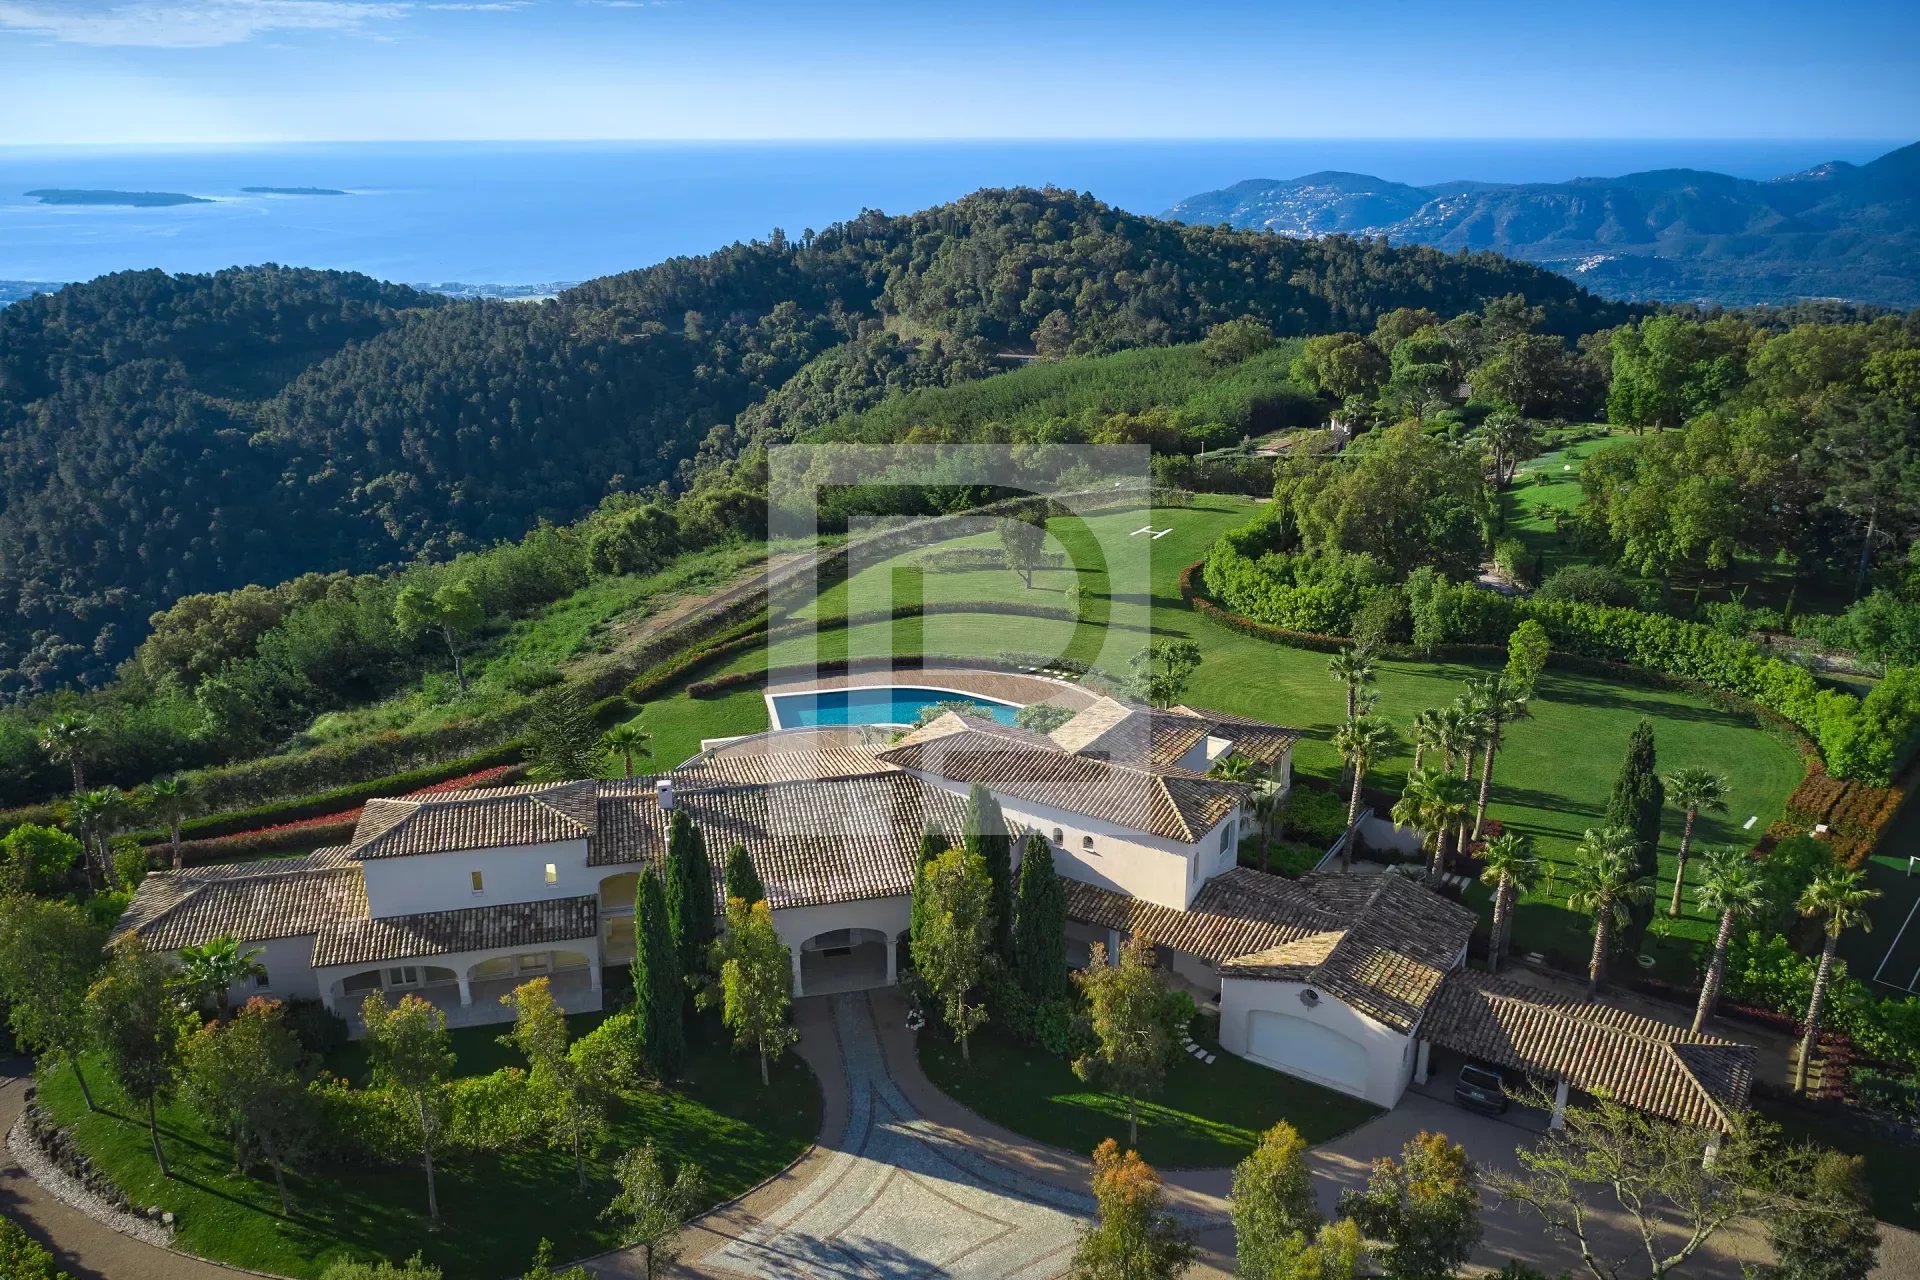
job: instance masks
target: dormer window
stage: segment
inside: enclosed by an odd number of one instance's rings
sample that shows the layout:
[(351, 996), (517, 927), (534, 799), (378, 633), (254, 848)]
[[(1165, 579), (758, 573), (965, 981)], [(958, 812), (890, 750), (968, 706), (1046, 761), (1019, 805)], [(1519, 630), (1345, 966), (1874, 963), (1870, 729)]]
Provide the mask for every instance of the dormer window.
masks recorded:
[(484, 893), (484, 881), (482, 871), (475, 870), (470, 873), (471, 887), (471, 891), (476, 894)]

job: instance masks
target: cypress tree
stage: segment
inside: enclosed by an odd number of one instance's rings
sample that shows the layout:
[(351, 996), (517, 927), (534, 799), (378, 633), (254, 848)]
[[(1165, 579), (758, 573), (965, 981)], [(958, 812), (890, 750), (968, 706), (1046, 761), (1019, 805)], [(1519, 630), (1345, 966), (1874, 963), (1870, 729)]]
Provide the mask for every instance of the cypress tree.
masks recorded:
[(666, 892), (659, 876), (650, 869), (641, 873), (636, 898), (633, 980), (636, 1028), (640, 1035), (642, 1053), (655, 1075), (663, 1081), (675, 1078), (684, 1063), (686, 1049), (683, 1016), (687, 990), (682, 976), (668, 918)]
[[(1660, 828), (1665, 799), (1665, 787), (1657, 772), (1654, 730), (1651, 720), (1643, 717), (1634, 727), (1606, 810), (1607, 826), (1623, 828), (1634, 833), (1636, 877), (1657, 881)], [(1655, 894), (1631, 904), (1628, 924), (1621, 934), (1622, 945), (1637, 948), (1652, 918)]]
[(1067, 905), (1064, 887), (1055, 869), (1050, 844), (1037, 832), (1029, 835), (1024, 845), (1018, 880), (1018, 891), (1015, 972), (1021, 987), (1037, 1001), (1064, 997), (1068, 991), (1065, 926)]
[(766, 888), (743, 843), (736, 842), (727, 853), (723, 875), (725, 896), (729, 899), (740, 898), (749, 905), (767, 899)]
[(1011, 857), (1011, 840), (1002, 811), (997, 801), (985, 787), (976, 783), (970, 789), (964, 840), (966, 851), (981, 858), (986, 867), (991, 885), (992, 951), (1004, 961), (1010, 963), (1014, 960), (1013, 935), (1013, 891)]
[(952, 846), (937, 824), (929, 823), (923, 834), (915, 868), (910, 900), (909, 944), (919, 936), (923, 911), (923, 893), (922, 889), (923, 873), (927, 866)]
[(685, 809), (675, 809), (669, 822), (665, 892), (668, 923), (681, 975), (702, 974), (715, 932), (712, 873), (702, 834)]

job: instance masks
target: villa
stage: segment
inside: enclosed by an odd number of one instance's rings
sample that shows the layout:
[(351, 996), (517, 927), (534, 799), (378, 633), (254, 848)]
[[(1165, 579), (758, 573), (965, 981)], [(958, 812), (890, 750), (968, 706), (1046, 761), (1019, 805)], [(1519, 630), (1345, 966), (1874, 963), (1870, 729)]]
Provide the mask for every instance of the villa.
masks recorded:
[(1072, 690), (1069, 719), (1047, 734), (951, 710), (910, 733), (859, 725), (792, 727), (711, 745), (681, 766), (654, 777), (514, 786), (367, 803), (349, 844), (305, 856), (157, 873), (145, 879), (120, 924), (167, 953), (229, 933), (259, 952), (265, 971), (249, 993), (322, 1000), (357, 1029), (357, 1007), (368, 991), (418, 992), (461, 1026), (509, 1018), (500, 998), (529, 977), (546, 976), (569, 1012), (599, 1009), (605, 969), (632, 961), (634, 896), (642, 870), (664, 863), (669, 814), (683, 809), (702, 831), (717, 872), (730, 846), (745, 845), (766, 885), (776, 925), (792, 952), (796, 996), (853, 991), (894, 984), (905, 948), (911, 877), (929, 825), (958, 841), (971, 785), (998, 798), (1017, 841), (1038, 832), (1067, 885), (1070, 961), (1084, 965), (1091, 944), (1150, 938), (1168, 975), (1218, 1011), (1220, 1046), (1257, 1062), (1389, 1108), (1433, 1071), (1436, 1051), (1496, 1065), (1556, 1091), (1556, 1114), (1573, 1090), (1601, 1090), (1666, 1118), (1717, 1129), (1751, 1089), (1752, 1049), (1465, 968), (1474, 914), (1404, 875), (1313, 873), (1295, 881), (1238, 866), (1238, 843), (1251, 824), (1252, 787), (1208, 773), (1229, 753), (1258, 762), (1267, 786), (1290, 787), (1294, 730), (1187, 706), (1151, 710)]

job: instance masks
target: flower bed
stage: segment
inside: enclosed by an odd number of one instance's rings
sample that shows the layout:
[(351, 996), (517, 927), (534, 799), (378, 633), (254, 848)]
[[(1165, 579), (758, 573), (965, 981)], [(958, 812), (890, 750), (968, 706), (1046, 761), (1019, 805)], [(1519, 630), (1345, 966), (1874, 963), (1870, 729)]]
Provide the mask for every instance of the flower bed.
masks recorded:
[(1835, 778), (1819, 760), (1810, 760), (1808, 773), (1787, 801), (1788, 821), (1796, 835), (1822, 823), (1829, 828), (1828, 836), (1837, 856), (1848, 868), (1860, 868), (1879, 841), (1883, 829), (1899, 809), (1920, 772), (1918, 762), (1890, 787), (1878, 787), (1863, 782)]
[[(301, 848), (320, 847), (345, 843), (350, 839), (365, 804), (356, 804), (350, 808), (210, 838), (183, 841), (179, 850), (184, 865), (226, 861)], [(523, 767), (514, 763), (488, 767), (403, 792), (408, 797), (450, 793), (515, 781)], [(171, 847), (163, 842), (149, 846), (150, 854), (163, 859), (171, 857)]]

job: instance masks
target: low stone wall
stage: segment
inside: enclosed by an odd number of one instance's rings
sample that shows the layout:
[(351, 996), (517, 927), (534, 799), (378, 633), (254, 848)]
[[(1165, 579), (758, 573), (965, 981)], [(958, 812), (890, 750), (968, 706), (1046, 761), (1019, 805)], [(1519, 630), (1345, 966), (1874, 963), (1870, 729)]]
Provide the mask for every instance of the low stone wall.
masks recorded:
[(7, 1137), (9, 1152), (35, 1181), (58, 1200), (115, 1230), (163, 1249), (171, 1246), (175, 1217), (171, 1212), (133, 1207), (109, 1177), (76, 1145), (70, 1131), (58, 1125), (30, 1089), (25, 1107)]

